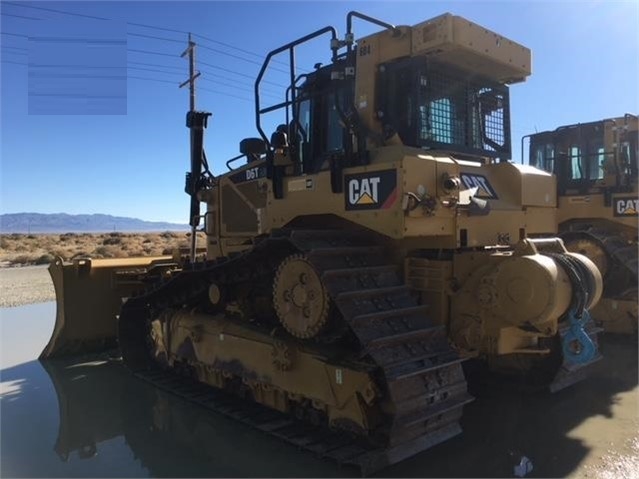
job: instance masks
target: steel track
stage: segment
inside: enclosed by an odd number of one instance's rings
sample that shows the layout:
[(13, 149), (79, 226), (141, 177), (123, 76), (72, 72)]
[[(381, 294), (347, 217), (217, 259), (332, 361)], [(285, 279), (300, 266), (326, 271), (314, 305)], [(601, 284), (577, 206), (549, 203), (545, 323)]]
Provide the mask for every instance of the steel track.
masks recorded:
[[(389, 260), (381, 243), (366, 234), (329, 231), (304, 231), (296, 230), (268, 238), (249, 251), (233, 258), (195, 264), (165, 283), (155, 285), (141, 295), (130, 299), (123, 306), (120, 318), (120, 343), (125, 363), (140, 376), (162, 388), (248, 423), (257, 428), (341, 463), (355, 465), (368, 474), (415, 454), (460, 433), (459, 423), (464, 405), (473, 399), (468, 394), (460, 359), (448, 344), (444, 328), (428, 319), (426, 307), (419, 304), (401, 278), (399, 268)], [(360, 343), (359, 357), (364, 357), (378, 365), (379, 386), (393, 406), (384, 426), (384, 436), (388, 438), (386, 447), (373, 446), (347, 432), (323, 431), (317, 436), (319, 430), (255, 403), (248, 407), (269, 419), (264, 421), (242, 411), (227, 410), (212, 399), (211, 387), (199, 385), (208, 391), (199, 399), (190, 392), (180, 393), (184, 378), (163, 371), (150, 357), (146, 334), (146, 323), (164, 309), (177, 306), (194, 308), (203, 302), (210, 281), (233, 283), (252, 280), (260, 264), (273, 267), (277, 258), (294, 253), (304, 253), (317, 270), (341, 316)], [(275, 427), (274, 418), (282, 422), (282, 427)]]
[(589, 241), (597, 245), (604, 250), (612, 262), (607, 271), (622, 270), (626, 271), (630, 278), (631, 284), (626, 284), (621, 286), (618, 291), (610, 291), (609, 294), (615, 295), (620, 293), (629, 287), (637, 287), (638, 267), (639, 261), (637, 243), (631, 244), (622, 237), (606, 230), (594, 228), (590, 228), (583, 230), (566, 232), (559, 235), (565, 240), (581, 239)]

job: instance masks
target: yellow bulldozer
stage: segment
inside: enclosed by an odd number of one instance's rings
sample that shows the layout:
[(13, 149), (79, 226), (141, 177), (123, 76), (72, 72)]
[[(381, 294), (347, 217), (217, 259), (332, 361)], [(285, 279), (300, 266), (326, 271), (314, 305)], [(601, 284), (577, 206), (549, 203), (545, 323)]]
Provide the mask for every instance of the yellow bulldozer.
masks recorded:
[(527, 136), (522, 139), (522, 154), (524, 142), (529, 140), (529, 164), (556, 174), (558, 181), (558, 225), (560, 237), (564, 240), (567, 249), (587, 256), (596, 264), (604, 279), (604, 291), (602, 299), (592, 312), (593, 317), (607, 332), (636, 333), (638, 326), (638, 255), (638, 230), (639, 120), (636, 115), (627, 114), (621, 117), (565, 126)]
[[(512, 163), (508, 85), (524, 81), (531, 71), (530, 50), (459, 16), (445, 14), (412, 26), (397, 26), (351, 11), (343, 40), (334, 27), (325, 27), (269, 52), (255, 82), (255, 120), (258, 137), (241, 140), (239, 156), (228, 161), (229, 172), (212, 175), (202, 146), (209, 113), (191, 110), (186, 116), (191, 135), (191, 167), (185, 182), (191, 199), (190, 222), (194, 233), (203, 221), (207, 252), (172, 257), (54, 262), (51, 267), (58, 303), (55, 331), (41, 358), (91, 352), (118, 345), (125, 363), (140, 377), (208, 405), (214, 390), (223, 390), (239, 398), (221, 411), (297, 445), (369, 473), (399, 461), (459, 434), (463, 406), (471, 400), (461, 362), (469, 357), (481, 360), (492, 370), (557, 390), (577, 380), (601, 357), (589, 311), (598, 301), (603, 289), (600, 272), (586, 256), (569, 252), (556, 237), (556, 177), (542, 170)], [(290, 82), (279, 103), (264, 105), (259, 90), (272, 60), (280, 54), (290, 59)], [(297, 75), (296, 47), (319, 38), (329, 40), (331, 63)], [(374, 23), (381, 31), (355, 41), (353, 20)], [(264, 114), (281, 112), (281, 124), (266, 134), (263, 125)], [(183, 386), (184, 377), (196, 385)]]

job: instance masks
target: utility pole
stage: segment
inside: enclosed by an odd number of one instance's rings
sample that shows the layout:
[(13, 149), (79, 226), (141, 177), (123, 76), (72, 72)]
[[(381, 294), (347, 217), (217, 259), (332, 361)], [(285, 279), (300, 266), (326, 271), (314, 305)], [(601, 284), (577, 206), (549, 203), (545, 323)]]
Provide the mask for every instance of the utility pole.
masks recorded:
[(195, 73), (195, 48), (196, 44), (192, 40), (191, 32), (189, 33), (188, 40), (188, 46), (186, 50), (181, 54), (181, 57), (185, 57), (188, 53), (189, 59), (189, 79), (179, 85), (179, 89), (189, 84), (190, 102), (189, 104), (191, 112), (195, 111), (195, 79), (200, 76), (200, 72)]
[[(195, 73), (195, 48), (196, 44), (192, 41), (191, 33), (189, 33), (188, 40), (188, 47), (180, 56), (185, 57), (188, 53), (189, 61), (189, 79), (179, 85), (179, 89), (189, 84), (189, 115), (187, 115), (187, 125), (190, 129), (190, 145), (192, 160), (192, 168), (195, 142), (194, 135), (194, 130), (189, 123), (191, 117), (195, 111), (195, 79), (200, 76), (200, 72)], [(189, 223), (191, 226), (191, 244), (190, 253), (191, 261), (195, 261), (196, 253), (196, 239), (197, 227), (199, 223), (199, 214), (197, 218), (191, 217)], [(195, 184), (199, 178), (201, 171), (191, 171), (191, 180), (192, 184), (190, 188), (191, 200), (191, 216), (193, 216), (194, 210), (194, 201), (198, 200), (194, 197), (197, 193), (195, 190)], [(198, 204), (198, 213), (199, 211), (199, 202)]]

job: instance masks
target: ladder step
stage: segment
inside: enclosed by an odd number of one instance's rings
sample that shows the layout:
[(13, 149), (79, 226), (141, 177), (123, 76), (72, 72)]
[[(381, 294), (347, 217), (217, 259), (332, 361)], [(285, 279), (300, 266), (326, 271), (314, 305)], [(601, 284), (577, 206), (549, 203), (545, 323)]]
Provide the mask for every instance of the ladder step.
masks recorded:
[(442, 326), (438, 325), (428, 328), (415, 330), (383, 337), (372, 340), (366, 345), (367, 349), (374, 349), (382, 346), (386, 346), (402, 342), (411, 341), (429, 336), (436, 332), (441, 330)]
[(357, 290), (347, 291), (339, 293), (336, 297), (336, 301), (351, 300), (360, 298), (365, 299), (377, 295), (390, 295), (402, 292), (410, 293), (410, 289), (405, 285), (400, 285), (398, 286), (393, 286), (377, 288)]
[(473, 397), (466, 393), (460, 398), (454, 397), (438, 404), (438, 405), (427, 409), (417, 414), (413, 414), (403, 417), (398, 418), (397, 421), (403, 427), (408, 428), (427, 420), (437, 415), (443, 414), (463, 406), (473, 401)]
[(385, 319), (393, 317), (411, 316), (418, 314), (426, 314), (428, 311), (428, 305), (418, 305), (402, 308), (381, 311), (359, 315), (352, 318), (350, 322), (357, 323)]
[(378, 246), (341, 246), (337, 247), (325, 247), (315, 248), (309, 251), (309, 257), (318, 256), (339, 256), (356, 254), (367, 255), (383, 252), (383, 248)]
[(440, 351), (433, 351), (429, 353), (417, 356), (407, 359), (403, 359), (383, 364), (384, 369), (388, 371), (402, 366), (407, 365), (421, 361), (430, 359), (439, 356), (443, 353)]
[(387, 378), (389, 382), (396, 381), (400, 381), (406, 379), (424, 374), (443, 367), (447, 367), (463, 362), (469, 358), (456, 358), (456, 359), (428, 366), (412, 371), (405, 373), (401, 373)]
[(397, 265), (383, 265), (381, 266), (371, 266), (351, 268), (345, 268), (325, 270), (322, 275), (322, 278), (329, 279), (334, 277), (347, 276), (354, 276), (368, 274), (374, 275), (375, 274), (397, 272), (399, 269)]

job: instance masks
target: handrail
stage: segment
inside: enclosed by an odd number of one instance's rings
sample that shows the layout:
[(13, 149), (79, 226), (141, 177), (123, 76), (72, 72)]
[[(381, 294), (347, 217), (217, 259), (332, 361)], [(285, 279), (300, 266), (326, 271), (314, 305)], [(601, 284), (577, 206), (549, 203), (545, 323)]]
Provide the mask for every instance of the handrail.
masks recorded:
[[(302, 44), (327, 33), (331, 33), (331, 39), (332, 61), (336, 61), (338, 46), (337, 32), (334, 27), (327, 26), (312, 33), (299, 38), (280, 47), (268, 53), (257, 77), (255, 83), (255, 117), (257, 130), (262, 138), (270, 149), (270, 142), (263, 130), (261, 124), (259, 87), (265, 72), (273, 56), (289, 50), (290, 60), (290, 66), (291, 84), (295, 84), (295, 67), (294, 50), (295, 46)], [(291, 104), (295, 104), (295, 89), (293, 88), (291, 92)], [(284, 102), (283, 106), (289, 102)]]

